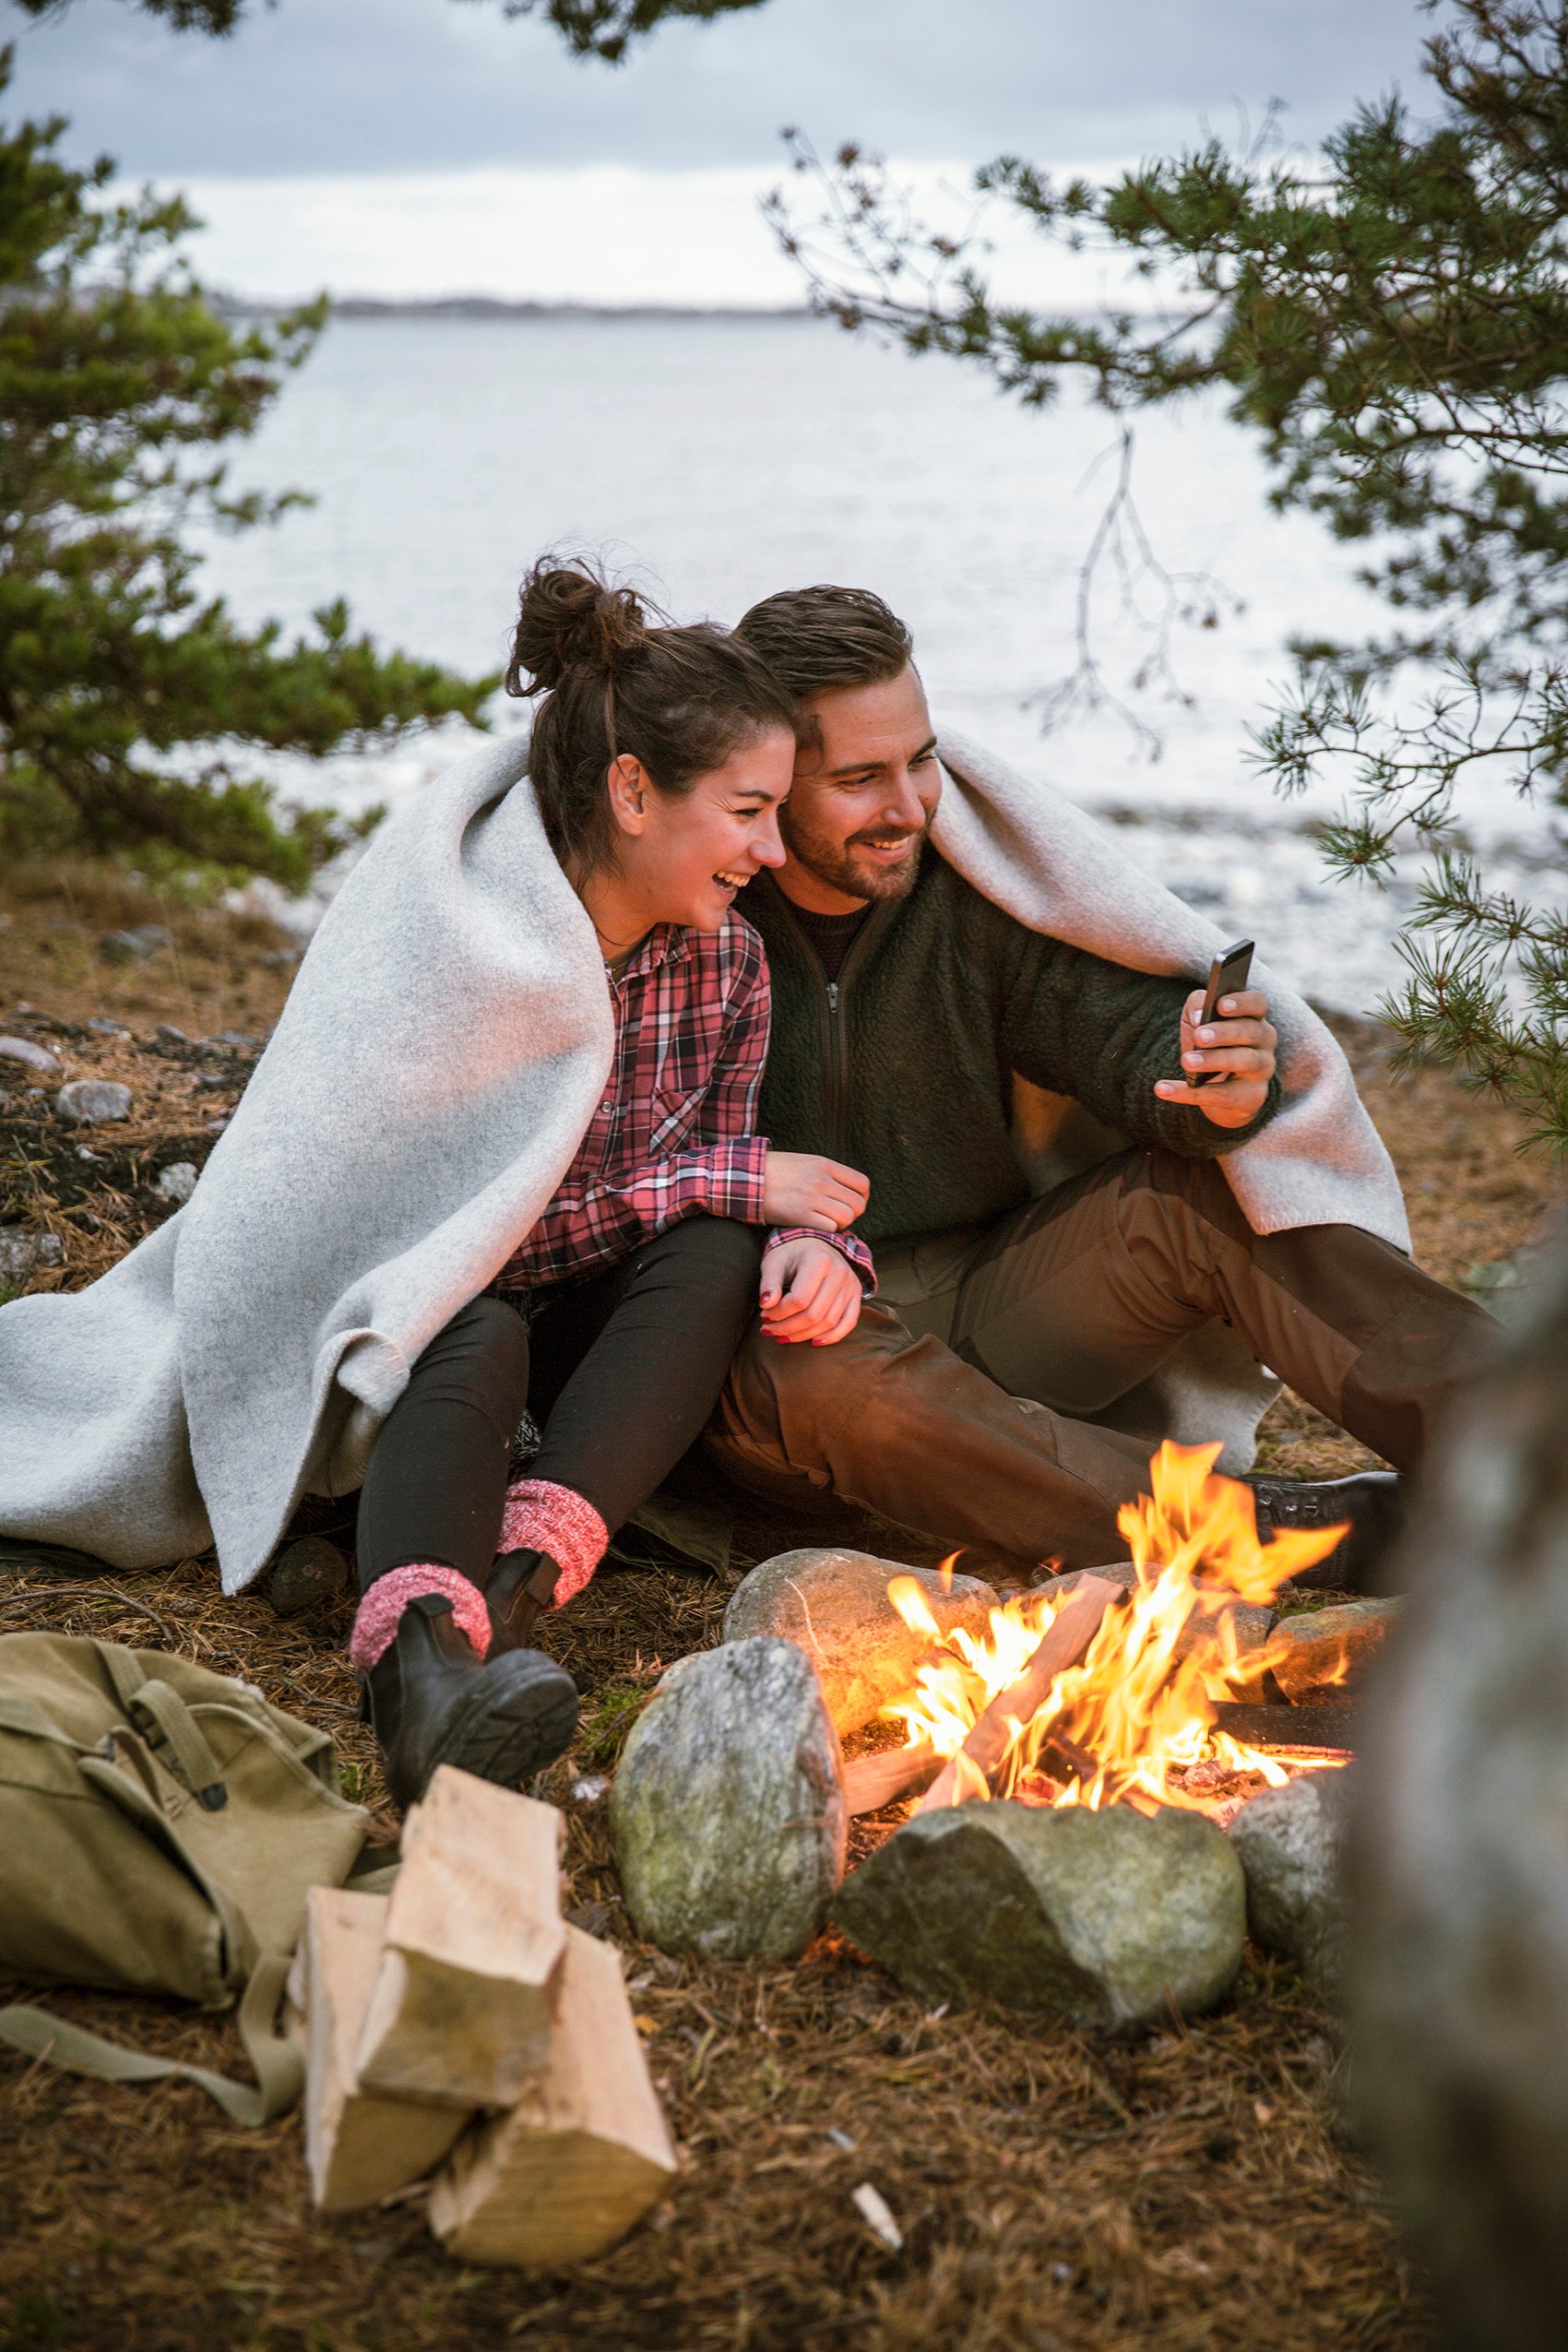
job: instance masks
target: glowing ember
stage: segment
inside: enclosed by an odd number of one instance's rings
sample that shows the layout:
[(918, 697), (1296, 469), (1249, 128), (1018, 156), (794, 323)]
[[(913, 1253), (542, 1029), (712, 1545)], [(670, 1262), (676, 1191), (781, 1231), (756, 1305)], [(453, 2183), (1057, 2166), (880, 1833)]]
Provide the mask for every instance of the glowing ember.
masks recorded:
[[(1001, 1794), (1053, 1805), (1169, 1804), (1212, 1812), (1219, 1788), (1237, 1775), (1257, 1776), (1277, 1787), (1291, 1776), (1277, 1757), (1214, 1730), (1211, 1702), (1232, 1699), (1268, 1668), (1270, 1651), (1240, 1655), (1231, 1611), (1237, 1602), (1267, 1603), (1288, 1579), (1328, 1555), (1345, 1526), (1280, 1534), (1265, 1546), (1257, 1537), (1253, 1494), (1244, 1484), (1212, 1474), (1219, 1445), (1188, 1449), (1166, 1443), (1151, 1463), (1152, 1492), (1118, 1514), (1139, 1580), (1124, 1605), (1107, 1613), (1080, 1663), (1056, 1674), (1042, 1703), (1025, 1724), (1007, 1720), (1012, 1740), (1001, 1770), (991, 1782), (959, 1752), (988, 1705), (1018, 1680), (1066, 1600), (1027, 1595), (992, 1610), (989, 1634), (980, 1641), (960, 1628), (943, 1636), (914, 1578), (895, 1577), (887, 1594), (906, 1623), (932, 1642), (911, 1692), (882, 1711), (904, 1723), (909, 1742), (922, 1742), (958, 1764), (953, 1802)], [(1182, 1637), (1193, 1619), (1204, 1638)]]

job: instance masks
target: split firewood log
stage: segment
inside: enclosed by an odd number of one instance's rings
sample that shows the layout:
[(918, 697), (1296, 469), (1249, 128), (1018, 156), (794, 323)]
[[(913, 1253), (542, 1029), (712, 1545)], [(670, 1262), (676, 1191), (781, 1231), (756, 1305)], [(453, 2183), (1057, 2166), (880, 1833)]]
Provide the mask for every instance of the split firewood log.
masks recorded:
[(555, 1809), (442, 1764), (403, 1827), (403, 1861), (388, 1905), (384, 1954), (358, 2052), (359, 2080), (366, 2089), (464, 2108), (509, 2105), (544, 2061), (549, 2034), (551, 1988), (566, 1940), (558, 1895), (562, 1817)]
[(917, 1741), (894, 1749), (873, 1752), (846, 1763), (843, 1782), (848, 1812), (851, 1818), (873, 1812), (936, 1775), (944, 1761), (930, 1742)]
[(961, 1801), (961, 1788), (977, 1776), (989, 1785), (998, 1777), (1015, 1743), (1014, 1725), (1027, 1723), (1039, 1708), (1056, 1677), (1079, 1661), (1089, 1646), (1108, 1609), (1122, 1597), (1119, 1584), (1087, 1576), (1054, 1619), (1020, 1677), (990, 1704), (966, 1740), (959, 1757), (944, 1767), (916, 1808), (922, 1812)]
[(303, 2016), (306, 2046), (305, 2141), (313, 2203), (324, 2213), (338, 2214), (370, 2204), (421, 2177), (442, 2159), (465, 2126), (466, 2110), (390, 2098), (364, 2091), (356, 2070), (357, 2049), (381, 1963), (387, 1898), (320, 1885), (311, 1889), (292, 1992)]
[(478, 2124), (458, 2144), (432, 2187), (430, 2226), (449, 2251), (464, 2260), (546, 2269), (597, 2254), (613, 2243), (669, 2192), (678, 2161), (649, 2073), (615, 1948), (568, 1926), (546, 2066), (511, 2112)]

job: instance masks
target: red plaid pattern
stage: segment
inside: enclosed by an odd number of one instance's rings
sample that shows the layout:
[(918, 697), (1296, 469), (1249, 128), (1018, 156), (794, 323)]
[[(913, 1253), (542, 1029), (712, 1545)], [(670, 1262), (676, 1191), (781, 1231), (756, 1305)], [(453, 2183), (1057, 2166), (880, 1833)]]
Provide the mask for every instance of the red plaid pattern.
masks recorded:
[[(770, 984), (762, 940), (744, 919), (732, 912), (717, 934), (658, 925), (611, 986), (616, 1023), (616, 1049), (607, 1087), (562, 1186), (498, 1277), (503, 1288), (538, 1288), (614, 1263), (670, 1225), (700, 1212), (762, 1224), (766, 1140), (751, 1132), (770, 1030)], [(870, 1284), (873, 1279), (865, 1245), (845, 1235), (831, 1237)]]

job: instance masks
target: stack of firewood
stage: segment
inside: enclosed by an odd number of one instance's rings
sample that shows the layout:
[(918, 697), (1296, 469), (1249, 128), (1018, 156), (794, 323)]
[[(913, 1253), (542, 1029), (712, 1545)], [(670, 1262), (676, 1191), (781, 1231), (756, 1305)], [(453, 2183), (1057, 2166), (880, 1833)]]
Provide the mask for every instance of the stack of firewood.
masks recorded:
[(307, 2049), (306, 2156), (315, 2204), (328, 2214), (366, 2206), (432, 2173), (428, 2213), (434, 2232), (462, 2260), (546, 2267), (597, 2253), (616, 2240), (668, 2192), (677, 2162), (631, 2012), (618, 1953), (562, 1919), (558, 1872), (563, 1823), (557, 1811), (444, 1765), (405, 1824), (401, 1867), (390, 1896), (317, 1886), (290, 1988)]

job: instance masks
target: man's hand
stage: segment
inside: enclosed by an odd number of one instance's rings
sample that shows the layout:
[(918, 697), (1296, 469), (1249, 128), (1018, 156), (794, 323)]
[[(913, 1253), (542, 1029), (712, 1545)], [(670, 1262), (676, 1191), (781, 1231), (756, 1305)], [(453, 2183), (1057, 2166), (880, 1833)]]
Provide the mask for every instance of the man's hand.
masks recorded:
[(844, 1338), (857, 1324), (862, 1301), (862, 1286), (855, 1268), (828, 1242), (808, 1239), (795, 1239), (773, 1244), (763, 1255), (761, 1276), (761, 1310), (764, 1333), (777, 1340), (826, 1346)]
[(825, 1156), (769, 1151), (766, 1157), (763, 1209), (766, 1223), (782, 1229), (803, 1227), (821, 1232), (835, 1232), (849, 1227), (863, 1211), (869, 1199), (870, 1182), (864, 1175)]
[(1200, 989), (1187, 998), (1181, 1024), (1181, 1057), (1183, 1072), (1218, 1071), (1224, 1075), (1209, 1084), (1194, 1087), (1187, 1078), (1158, 1081), (1153, 1090), (1162, 1100), (1196, 1106), (1213, 1124), (1226, 1129), (1248, 1125), (1263, 1106), (1276, 1065), (1277, 1031), (1267, 1018), (1267, 999), (1261, 991), (1252, 990), (1221, 997), (1214, 1022), (1199, 1027), (1205, 994)]

